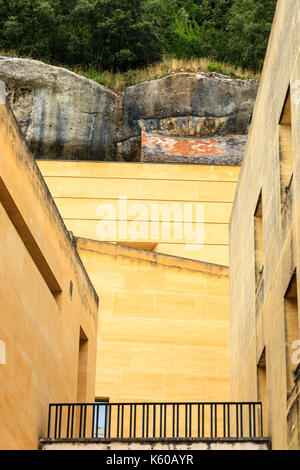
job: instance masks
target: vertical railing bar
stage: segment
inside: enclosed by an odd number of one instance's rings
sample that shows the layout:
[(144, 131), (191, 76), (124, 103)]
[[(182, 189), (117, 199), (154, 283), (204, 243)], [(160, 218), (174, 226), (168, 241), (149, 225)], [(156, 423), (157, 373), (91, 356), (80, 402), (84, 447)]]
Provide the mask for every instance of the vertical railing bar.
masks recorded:
[(118, 404), (117, 407), (117, 438), (121, 437), (120, 436), (120, 428), (119, 430), (120, 426), (120, 404)]
[(231, 433), (230, 418), (230, 404), (228, 404), (227, 407), (227, 413), (228, 425), (227, 423), (228, 427), (228, 436), (226, 436), (230, 438)]
[(192, 404), (190, 404), (189, 407), (189, 436), (191, 439), (192, 435)]
[(94, 435), (94, 431), (95, 415), (95, 406), (93, 403), (92, 408), (93, 412), (92, 413), (92, 425), (91, 436), (93, 439)]
[(107, 403), (106, 403), (102, 406), (104, 406), (104, 438), (107, 438), (107, 416), (108, 410)]
[(85, 403), (84, 408), (84, 414), (83, 429), (83, 436), (85, 439), (86, 435), (86, 420), (87, 410), (87, 406)]
[(242, 439), (243, 437), (243, 404), (241, 404), (240, 407), (240, 432)]
[(261, 436), (259, 437), (264, 437), (263, 426), (263, 405), (264, 404), (260, 403), (260, 411), (261, 427)]
[(189, 437), (187, 436), (188, 432), (188, 407), (186, 403), (185, 406), (185, 438)]
[(54, 436), (56, 440), (57, 437), (57, 419), (58, 409), (58, 405), (55, 405), (55, 425)]
[(110, 404), (108, 406), (109, 417), (108, 430), (108, 438), (111, 438), (111, 422), (112, 406), (114, 405)]
[(172, 437), (175, 438), (175, 404), (173, 404), (172, 407), (173, 414), (172, 427)]
[(205, 424), (204, 420), (205, 412), (205, 406), (206, 405), (202, 404), (202, 437), (205, 437)]
[(249, 405), (249, 436), (251, 439), (252, 435), (252, 408), (250, 403)]
[(132, 404), (128, 405), (130, 406), (130, 436), (128, 437), (132, 438)]
[(177, 404), (177, 438), (179, 438), (179, 425), (180, 415), (179, 410), (180, 412), (179, 408), (179, 404)]
[(123, 434), (124, 430), (123, 431), (124, 425), (124, 406), (122, 403), (121, 408), (121, 438), (123, 438)]
[(164, 438), (166, 438), (166, 434), (167, 428), (166, 423), (167, 425), (167, 406), (165, 403), (164, 408)]
[(99, 406), (97, 403), (96, 408), (96, 438), (100, 437), (99, 436)]
[(237, 403), (235, 409), (236, 407), (236, 434), (237, 436), (235, 437), (239, 437), (239, 406)]
[(71, 438), (73, 438), (74, 424), (74, 416), (75, 410), (75, 406), (73, 403), (72, 408), (71, 423)]
[(80, 419), (79, 434), (79, 438), (83, 437), (82, 436), (82, 413), (83, 409), (82, 405), (79, 405), (80, 409)]
[(198, 438), (200, 438), (200, 405), (198, 402)]
[(134, 404), (134, 438), (136, 438), (136, 406), (138, 405)]
[(211, 404), (210, 407), (210, 413), (211, 429), (211, 439), (213, 436), (213, 404)]
[(146, 436), (148, 439), (149, 435), (149, 404), (147, 404), (147, 409), (146, 424)]
[(92, 437), (96, 437), (94, 436), (95, 432), (94, 434), (95, 419), (95, 403), (93, 403), (93, 412), (92, 427)]
[(155, 439), (156, 435), (156, 406), (157, 405), (153, 404), (153, 436)]
[(226, 438), (226, 407), (224, 403), (223, 406), (223, 437)]
[(51, 418), (52, 410), (52, 406), (53, 405), (49, 404), (48, 415), (48, 427), (47, 436), (48, 438), (52, 437), (50, 436), (51, 430)]
[(257, 405), (253, 404), (253, 429), (254, 437), (256, 437), (256, 406)]
[(145, 404), (143, 404), (142, 407), (143, 407), (142, 410), (142, 438), (146, 437), (145, 436), (145, 431), (144, 433), (145, 429), (144, 430), (145, 426)]
[(70, 405), (67, 405), (68, 409), (67, 420), (67, 424), (66, 437), (69, 438), (69, 434), (70, 418)]
[(160, 404), (160, 429), (159, 427), (160, 431), (160, 438), (162, 438), (162, 404)]
[(217, 407), (219, 405), (215, 404), (215, 437), (219, 436), (218, 435), (218, 431), (217, 418), (217, 410), (218, 412)]
[(60, 440), (61, 436), (61, 426), (62, 422), (61, 424), (62, 420), (62, 405), (60, 405), (59, 408), (59, 428), (58, 437)]

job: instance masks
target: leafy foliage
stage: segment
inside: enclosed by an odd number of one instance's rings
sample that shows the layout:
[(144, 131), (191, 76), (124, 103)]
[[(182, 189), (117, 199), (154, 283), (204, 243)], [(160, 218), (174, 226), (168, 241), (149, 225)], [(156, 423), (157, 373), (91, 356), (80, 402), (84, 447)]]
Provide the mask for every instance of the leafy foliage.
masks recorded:
[(262, 67), (269, 36), (271, 29), (276, 1), (272, 0), (244, 0), (235, 2), (229, 13), (228, 28), (230, 33), (228, 47), (228, 59), (233, 63), (245, 67), (251, 64), (251, 68), (256, 71)]
[(148, 65), (160, 60), (164, 54), (179, 58), (194, 58), (209, 57), (216, 62), (225, 61), (241, 67), (259, 71), (262, 65), (277, 0), (0, 0), (0, 50), (14, 50), (19, 55), (41, 59), (53, 63), (61, 63), (71, 66), (78, 65), (90, 67), (99, 70), (123, 71)]

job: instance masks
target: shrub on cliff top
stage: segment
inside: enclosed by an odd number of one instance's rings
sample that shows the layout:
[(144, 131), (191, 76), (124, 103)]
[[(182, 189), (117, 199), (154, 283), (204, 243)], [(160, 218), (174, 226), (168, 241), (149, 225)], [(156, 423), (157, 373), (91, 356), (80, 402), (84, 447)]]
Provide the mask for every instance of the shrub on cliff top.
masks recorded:
[(179, 59), (200, 58), (208, 57), (217, 62), (224, 62), (256, 71), (261, 69), (277, 0), (0, 0), (0, 50), (14, 50), (19, 55), (45, 60), (52, 63), (63, 63), (69, 66), (80, 65), (85, 67), (89, 66), (101, 72), (108, 70), (115, 72), (147, 66), (161, 60), (163, 53)]

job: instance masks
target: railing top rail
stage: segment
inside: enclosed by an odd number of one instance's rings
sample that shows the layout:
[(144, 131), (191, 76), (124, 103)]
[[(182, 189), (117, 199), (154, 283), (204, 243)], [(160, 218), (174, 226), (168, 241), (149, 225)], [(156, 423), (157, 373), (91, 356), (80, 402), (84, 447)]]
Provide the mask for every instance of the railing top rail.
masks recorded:
[(71, 405), (74, 406), (78, 406), (83, 405), (81, 406), (103, 405), (101, 406), (108, 405), (124, 405), (128, 406), (133, 405), (234, 405), (262, 405), (262, 402), (104, 402), (106, 401), (100, 402), (92, 402), (88, 403), (82, 402), (55, 403), (50, 403), (49, 406), (67, 406)]

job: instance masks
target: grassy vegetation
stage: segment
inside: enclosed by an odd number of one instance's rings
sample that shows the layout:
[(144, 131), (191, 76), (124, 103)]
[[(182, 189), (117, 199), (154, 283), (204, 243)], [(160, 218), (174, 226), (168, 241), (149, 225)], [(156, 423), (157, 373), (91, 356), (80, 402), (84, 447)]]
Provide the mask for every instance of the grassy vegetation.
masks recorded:
[(100, 72), (92, 68), (73, 67), (73, 71), (97, 82), (118, 91), (123, 91), (128, 87), (142, 82), (154, 79), (158, 79), (166, 76), (173, 72), (181, 71), (194, 73), (199, 72), (211, 73), (214, 72), (230, 76), (235, 78), (248, 79), (259, 79), (260, 75), (247, 70), (243, 70), (227, 64), (213, 61), (205, 58), (193, 59), (183, 59), (169, 58), (165, 57), (163, 61), (157, 63), (141, 69), (131, 70), (120, 73), (113, 73), (109, 71)]
[[(144, 68), (117, 73), (106, 71), (101, 72), (92, 67), (88, 67), (76, 66), (72, 67), (60, 64), (50, 64), (63, 67), (78, 74), (86, 77), (96, 82), (112, 89), (117, 92), (122, 92), (128, 87), (146, 81), (162, 78), (172, 73), (181, 71), (193, 73), (201, 72), (210, 73), (218, 73), (241, 79), (259, 79), (260, 75), (249, 70), (245, 70), (231, 65), (204, 58), (194, 59), (180, 59), (165, 57), (162, 61), (148, 66)], [(0, 55), (16, 57), (16, 54), (12, 51), (0, 51)]]
[[(260, 75), (248, 70), (243, 70), (234, 66), (204, 58), (194, 59), (178, 59), (165, 57), (162, 61), (141, 69), (131, 70), (124, 72), (114, 73), (110, 71), (99, 71), (92, 67), (88, 67), (76, 66), (72, 67), (60, 64), (49, 64), (60, 66), (86, 77), (94, 81), (117, 91), (123, 91), (128, 87), (146, 81), (162, 78), (172, 73), (181, 71), (193, 73), (201, 72), (210, 73), (218, 73), (241, 79), (259, 79)], [(17, 57), (13, 51), (0, 51), (0, 55), (4, 56)]]

